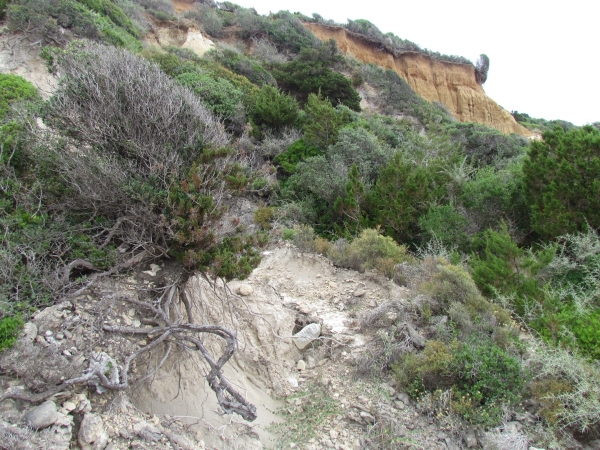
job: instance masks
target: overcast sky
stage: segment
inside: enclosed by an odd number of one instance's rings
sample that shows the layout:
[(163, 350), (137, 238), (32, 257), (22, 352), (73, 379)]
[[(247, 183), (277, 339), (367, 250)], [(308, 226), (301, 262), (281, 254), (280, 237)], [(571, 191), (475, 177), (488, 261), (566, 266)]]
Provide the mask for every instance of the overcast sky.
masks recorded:
[(354, 1), (294, 0), (234, 0), (238, 5), (255, 8), (261, 15), (281, 10), (298, 11), (310, 16), (314, 11), (326, 18), (345, 23), (349, 19), (367, 19), (376, 25), (383, 33), (392, 32), (401, 38), (410, 40), (425, 48), (442, 53), (464, 56), (475, 62), (482, 52), (490, 57), (490, 70), (484, 88), (487, 94), (505, 109), (528, 113), (531, 117), (566, 120), (578, 125), (600, 121), (600, 0), (570, 0), (566, 1), (516, 0), (491, 1), (477, 0), (415, 0), (408, 2), (385, 0)]

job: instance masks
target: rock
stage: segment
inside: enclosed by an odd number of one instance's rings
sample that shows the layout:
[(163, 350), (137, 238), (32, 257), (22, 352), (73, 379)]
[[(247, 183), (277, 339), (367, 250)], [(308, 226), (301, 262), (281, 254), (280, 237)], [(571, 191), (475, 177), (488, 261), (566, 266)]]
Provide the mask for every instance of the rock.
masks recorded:
[(24, 325), (24, 327), (22, 333), (23, 333), (23, 337), (27, 342), (31, 342), (35, 340), (38, 334), (38, 330), (37, 326), (33, 323), (29, 322)]
[(474, 432), (473, 429), (469, 429), (463, 433), (462, 438), (467, 448), (475, 448), (478, 446), (478, 442)]
[(394, 387), (389, 385), (385, 385), (385, 389), (387, 390), (390, 397), (392, 398), (396, 395), (396, 391)]
[(355, 290), (353, 294), (355, 298), (356, 297), (363, 297), (367, 292), (367, 290), (363, 288), (359, 288)]
[(544, 449), (538, 448), (531, 446), (530, 446), (528, 450), (546, 450)]
[(297, 370), (301, 371), (306, 370), (306, 364), (303, 360), (299, 360), (297, 364)]
[[(120, 380), (118, 368), (116, 360), (104, 352), (99, 352), (95, 353), (92, 353), (89, 366), (88, 371), (94, 371), (99, 370), (106, 375), (109, 381), (113, 384), (118, 384)], [(104, 393), (107, 389), (101, 385), (99, 377), (95, 377), (90, 380), (89, 384), (95, 385), (97, 393)]]
[(317, 323), (311, 323), (303, 328), (300, 332), (296, 333), (293, 337), (293, 340), (298, 349), (302, 350), (303, 349), (314, 340), (320, 336), (321, 330), (321, 325)]
[(237, 290), (238, 294), (244, 296), (248, 296), (252, 295), (253, 291), (253, 287), (247, 284), (243, 284), (239, 286)]
[(406, 405), (410, 404), (410, 396), (406, 393), (402, 392), (397, 394), (396, 398), (402, 402)]
[(289, 383), (292, 387), (297, 388), (298, 386), (298, 381), (295, 377), (291, 377), (287, 379)]
[(166, 435), (173, 445), (174, 448), (178, 448), (182, 450), (195, 450), (198, 448), (191, 440), (184, 436), (178, 434), (170, 433), (165, 433)]
[(70, 412), (76, 409), (77, 405), (74, 403), (70, 401), (65, 401), (62, 406), (67, 412)]
[(394, 406), (398, 409), (400, 410), (404, 410), (405, 409), (405, 405), (404, 402), (398, 400), (394, 402)]
[(51, 426), (58, 420), (59, 416), (56, 405), (52, 400), (48, 400), (32, 410), (25, 415), (25, 423), (33, 429), (38, 430)]
[(87, 413), (84, 417), (81, 423), (78, 438), (82, 450), (101, 450), (105, 448), (108, 442), (109, 436), (105, 430), (102, 418), (98, 415), (91, 413)]

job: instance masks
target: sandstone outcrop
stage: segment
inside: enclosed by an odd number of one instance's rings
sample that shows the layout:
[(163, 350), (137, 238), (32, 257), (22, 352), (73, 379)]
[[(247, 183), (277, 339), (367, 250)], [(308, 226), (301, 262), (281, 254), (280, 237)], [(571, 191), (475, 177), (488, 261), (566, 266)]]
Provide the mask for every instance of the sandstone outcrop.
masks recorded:
[(387, 69), (393, 70), (405, 80), (415, 92), (428, 101), (437, 101), (445, 105), (452, 114), (461, 122), (474, 122), (490, 126), (504, 133), (516, 133), (528, 137), (533, 134), (515, 121), (511, 114), (486, 95), (483, 87), (476, 81), (474, 65), (454, 63), (437, 60), (416, 52), (408, 52), (395, 55), (378, 47), (376, 43), (361, 35), (351, 32), (345, 28), (314, 23), (303, 24), (322, 40), (335, 39), (342, 52), (349, 54), (366, 63), (372, 63)]

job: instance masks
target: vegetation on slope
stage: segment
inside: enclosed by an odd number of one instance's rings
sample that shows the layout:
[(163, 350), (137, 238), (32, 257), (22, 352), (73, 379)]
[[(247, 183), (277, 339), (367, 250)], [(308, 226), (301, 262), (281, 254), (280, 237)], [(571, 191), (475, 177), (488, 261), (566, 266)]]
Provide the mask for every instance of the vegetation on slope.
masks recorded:
[[(227, 2), (216, 8), (203, 4), (185, 15), (216, 38), (233, 25), (241, 37), (252, 41), (253, 54), (226, 44), (202, 57), (178, 48), (142, 50), (140, 7), (162, 21), (175, 14), (160, 1), (16, 0), (7, 8), (9, 26), (61, 45), (43, 50), (51, 69), (62, 76), (59, 88), (47, 102), (42, 102), (31, 85), (16, 76), (0, 76), (1, 152), (0, 219), (2, 234), (0, 285), (0, 346), (9, 345), (27, 314), (102, 274), (112, 274), (144, 261), (167, 256), (179, 259), (187, 270), (205, 270), (223, 278), (244, 277), (260, 260), (255, 246), (264, 244), (266, 234), (243, 233), (236, 217), (224, 220), (229, 198), (246, 195), (263, 204), (254, 217), (260, 227), (294, 240), (300, 248), (326, 254), (336, 264), (362, 271), (374, 270), (416, 291), (410, 315), (426, 331), (420, 352), (407, 351), (398, 340), (398, 323), (390, 327), (387, 343), (397, 349), (370, 366), (388, 373), (433, 413), (458, 415), (466, 422), (491, 426), (499, 422), (506, 407), (514, 411), (522, 399), (536, 399), (539, 413), (548, 425), (585, 431), (598, 428), (598, 397), (582, 399), (581, 391), (598, 392), (590, 378), (598, 378), (600, 301), (600, 204), (600, 132), (592, 127), (561, 127), (545, 130), (542, 141), (530, 143), (515, 135), (507, 136), (481, 125), (456, 123), (445, 109), (422, 100), (397, 74), (341, 57), (334, 41), (321, 43), (301, 25), (298, 15), (282, 12), (265, 17)], [(357, 87), (366, 82), (376, 91), (382, 115), (361, 112)], [(518, 336), (518, 326), (531, 328), (551, 350), (527, 352)], [(396, 50), (411, 47), (406, 42), (383, 35), (364, 20), (348, 26), (375, 39), (389, 39)], [(83, 41), (62, 45), (75, 36), (111, 44)]]

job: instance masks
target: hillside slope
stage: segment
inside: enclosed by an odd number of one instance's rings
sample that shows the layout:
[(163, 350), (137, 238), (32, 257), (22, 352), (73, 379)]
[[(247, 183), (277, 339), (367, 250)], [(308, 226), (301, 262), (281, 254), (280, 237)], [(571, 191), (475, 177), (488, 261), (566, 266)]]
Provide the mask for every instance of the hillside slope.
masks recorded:
[(437, 101), (444, 104), (460, 122), (474, 122), (490, 126), (504, 133), (515, 133), (529, 137), (533, 133), (515, 121), (513, 117), (486, 94), (481, 85), (476, 82), (474, 66), (452, 63), (432, 59), (424, 55), (416, 53), (405, 53), (397, 56), (380, 49), (367, 38), (343, 28), (316, 23), (304, 23), (320, 40), (335, 39), (343, 52), (354, 56), (365, 63), (372, 63), (393, 70), (407, 81), (411, 88), (428, 101)]

